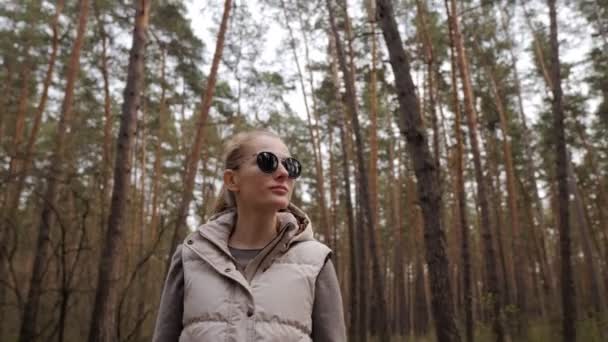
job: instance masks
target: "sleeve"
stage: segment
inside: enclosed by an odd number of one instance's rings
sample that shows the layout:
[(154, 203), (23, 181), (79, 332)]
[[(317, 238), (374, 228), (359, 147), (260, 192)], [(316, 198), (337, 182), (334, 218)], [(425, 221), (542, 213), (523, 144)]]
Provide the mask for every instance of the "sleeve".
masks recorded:
[(174, 253), (161, 296), (160, 305), (156, 322), (152, 342), (177, 342), (182, 330), (183, 305), (184, 287), (184, 273), (181, 252), (183, 246), (179, 245)]
[(347, 341), (343, 310), (343, 306), (340, 288), (335, 269), (331, 260), (328, 259), (317, 277), (312, 317), (312, 332), (311, 337), (314, 342), (343, 342)]

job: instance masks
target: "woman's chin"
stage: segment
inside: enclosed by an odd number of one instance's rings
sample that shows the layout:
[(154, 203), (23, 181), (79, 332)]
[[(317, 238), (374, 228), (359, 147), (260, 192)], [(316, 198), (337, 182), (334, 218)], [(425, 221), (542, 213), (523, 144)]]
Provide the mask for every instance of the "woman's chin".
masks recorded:
[(289, 203), (289, 201), (285, 199), (281, 200), (277, 199), (268, 203), (268, 207), (273, 209), (277, 211), (282, 210), (288, 207)]

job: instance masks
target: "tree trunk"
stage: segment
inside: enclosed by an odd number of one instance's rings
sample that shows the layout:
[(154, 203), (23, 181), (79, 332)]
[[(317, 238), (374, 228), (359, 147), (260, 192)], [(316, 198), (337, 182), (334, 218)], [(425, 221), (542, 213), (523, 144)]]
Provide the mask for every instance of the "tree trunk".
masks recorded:
[(356, 160), (359, 172), (360, 197), (360, 201), (362, 208), (362, 216), (367, 227), (367, 235), (371, 257), (373, 281), (373, 292), (377, 301), (376, 306), (380, 317), (378, 318), (381, 325), (379, 333), (380, 340), (384, 341), (388, 341), (389, 328), (386, 316), (386, 300), (384, 294), (384, 273), (380, 266), (376, 244), (376, 228), (374, 224), (371, 212), (370, 199), (365, 161), (363, 155), (364, 149), (358, 115), (357, 104), (357, 97), (353, 75), (347, 65), (346, 58), (336, 23), (333, 6), (331, 0), (327, 0), (326, 4), (328, 9), (330, 19), (331, 29), (334, 37), (339, 65), (342, 72), (346, 91), (347, 106), (352, 116), (352, 122), (355, 136), (356, 148)]
[(108, 70), (107, 43), (108, 39), (103, 22), (98, 9), (97, 3), (95, 1), (93, 5), (98, 25), (98, 29), (101, 40), (101, 59), (99, 67), (103, 80), (104, 104), (104, 127), (102, 157), (101, 188), (100, 198), (101, 204), (100, 213), (101, 211), (101, 228), (100, 232), (103, 236), (103, 229), (107, 223), (107, 205), (109, 202), (109, 181), (111, 176), (112, 168), (111, 156), (112, 152), (112, 131), (111, 133), (112, 122), (110, 84)]
[(504, 332), (500, 317), (502, 305), (497, 281), (495, 251), (493, 247), (492, 230), (490, 226), (489, 211), (489, 207), (487, 198), (486, 187), (480, 155), (480, 151), (477, 132), (477, 115), (475, 110), (472, 87), (466, 54), (460, 32), (455, 0), (450, 0), (451, 4), (451, 14), (449, 14), (451, 28), (457, 52), (460, 73), (463, 89), (471, 149), (472, 151), (479, 204), (481, 211), (481, 233), (484, 244), (484, 255), (487, 290), (492, 308), (493, 331), (498, 342), (504, 341)]
[[(146, 248), (145, 237), (146, 217), (148, 217), (146, 210), (146, 189), (145, 185), (146, 175), (146, 132), (144, 128), (141, 131), (141, 150), (140, 161), (141, 169), (139, 178), (140, 182), (139, 205), (138, 209), (139, 213), (137, 223), (135, 226), (137, 237), (137, 260), (139, 264), (144, 258)], [(145, 306), (148, 296), (147, 291), (149, 264), (143, 264), (141, 274), (138, 278), (137, 291), (137, 306), (136, 311), (135, 341), (141, 341), (142, 335), (142, 321), (145, 317)], [(149, 114), (144, 101), (143, 111), (144, 115)], [(142, 119), (142, 126), (145, 127), (145, 121)]]
[[(312, 112), (315, 122), (314, 126), (309, 118), (309, 124), (311, 127), (311, 137), (314, 143), (315, 170), (318, 177), (318, 192), (320, 193), (321, 219), (322, 224), (329, 227), (325, 229), (330, 234), (335, 231), (336, 226), (332, 221), (329, 206), (326, 201), (325, 194), (325, 180), (323, 166), (323, 158), (321, 150), (321, 140), (319, 124), (320, 124), (319, 114), (317, 105), (316, 96), (311, 96), (312, 108)], [(314, 87), (313, 71), (311, 65), (308, 42), (309, 40), (307, 32), (304, 28), (304, 21), (302, 17), (302, 11), (297, 10), (297, 13), (302, 35), (305, 52), (305, 64), (309, 75), (308, 79), (311, 92), (313, 91)], [(337, 252), (336, 242), (328, 237), (328, 245)], [(296, 0), (296, 5), (299, 9), (302, 6), (299, 0)], [(303, 75), (302, 77), (302, 85), (303, 95), (306, 97), (303, 84)]]
[[(12, 98), (11, 94), (12, 90), (12, 84), (14, 72), (11, 61), (9, 59), (5, 59), (3, 65), (6, 70), (6, 78), (3, 83), (3, 87), (2, 88), (3, 94), (8, 94), (8, 96), (4, 96), (2, 103), (2, 107), (1, 109), (3, 113), (8, 113), (9, 108), (8, 108)], [(9, 115), (2, 115), (0, 118), (0, 144), (4, 140), (5, 122), (5, 118)]]
[[(204, 131), (212, 102), (216, 83), (220, 60), (222, 55), (232, 2), (232, 0), (225, 0), (222, 19), (219, 27), (215, 49), (211, 67), (206, 86), (202, 95), (202, 103), (198, 118), (195, 140), (187, 160), (184, 175), (184, 188), (178, 210), (174, 233), (169, 254), (172, 255), (179, 242), (185, 238), (187, 230), (186, 221), (193, 191), (196, 173), (205, 136)], [(171, 258), (167, 258), (166, 273), (168, 271)]]
[(160, 97), (158, 124), (156, 140), (154, 151), (154, 161), (152, 187), (152, 203), (150, 223), (149, 240), (151, 241), (155, 241), (158, 235), (159, 211), (160, 180), (162, 177), (162, 144), (164, 140), (164, 135), (166, 115), (166, 82), (165, 78), (166, 58), (166, 50), (164, 46), (161, 46), (161, 99)]
[(522, 2), (522, 7), (527, 25), (532, 32), (532, 39), (534, 51), (542, 73), (545, 82), (549, 89), (553, 89), (553, 81), (552, 76), (549, 71), (549, 69), (546, 65), (544, 56), (540, 42), (540, 38), (538, 34), (536, 29), (535, 29), (531, 20), (531, 16), (526, 7), (526, 2)]
[(291, 28), (286, 6), (284, 0), (281, 0), (281, 5), (290, 38), (290, 45), (296, 66), (303, 99), (307, 116), (308, 128), (313, 149), (313, 154), (315, 165), (315, 172), (317, 191), (317, 199), (319, 203), (322, 229), (325, 240), (331, 248), (331, 237), (329, 217), (325, 196), (325, 184), (320, 149), (320, 142), (313, 126), (312, 117), (308, 103), (308, 98), (305, 86), (303, 73), (300, 64), (296, 49), (296, 41)]
[(501, 299), (505, 305), (515, 303), (509, 288), (515, 288), (514, 284), (516, 283), (514, 275), (517, 264), (513, 264), (513, 255), (515, 251), (521, 251), (512, 248), (511, 254), (505, 256), (504, 240), (503, 233), (505, 226), (503, 218), (502, 200), (503, 196), (500, 179), (500, 173), (498, 169), (498, 165), (500, 158), (497, 148), (497, 139), (495, 127), (491, 127), (487, 135), (486, 145), (488, 146), (488, 189), (491, 197), (490, 204), (493, 208), (495, 220), (494, 222), (496, 242), (495, 247), (498, 253), (497, 257), (500, 265), (499, 271), (501, 284), (500, 288), (502, 296)]
[(392, 227), (394, 227), (393, 235), (395, 244), (393, 248), (394, 254), (394, 261), (393, 270), (395, 279), (394, 282), (394, 288), (395, 298), (394, 302), (395, 310), (392, 318), (394, 322), (395, 328), (391, 330), (402, 338), (406, 335), (406, 313), (407, 308), (405, 294), (405, 260), (403, 252), (404, 247), (402, 213), (400, 201), (401, 191), (402, 190), (400, 172), (395, 173), (395, 169), (400, 170), (399, 160), (397, 158), (397, 164), (395, 168), (394, 161), (395, 161), (394, 142), (392, 137), (389, 137), (389, 176), (392, 186), (392, 190), (390, 194), (392, 205)]
[[(32, 64), (30, 66), (30, 58), (27, 54), (24, 61), (21, 66), (21, 81), (22, 83), (19, 97), (14, 129), (13, 138), (9, 148), (10, 154), (10, 159), (8, 173), (7, 177), (9, 184), (13, 184), (14, 179), (20, 174), (22, 166), (23, 154), (21, 147), (24, 135), (25, 127), (25, 119), (29, 100), (30, 80)], [(29, 54), (29, 47), (26, 48), (26, 53)], [(8, 191), (10, 199), (14, 198), (9, 194), (12, 192)]]
[(585, 211), (585, 207), (582, 200), (582, 196), (577, 183), (573, 169), (572, 161), (567, 160), (567, 168), (569, 188), (569, 192), (573, 195), (575, 208), (575, 215), (577, 224), (580, 230), (581, 243), (583, 251), (586, 270), (587, 281), (589, 286), (589, 300), (585, 306), (593, 310), (595, 314), (600, 314), (605, 307), (604, 302), (604, 292), (602, 288), (602, 282), (599, 275), (599, 267), (596, 261), (601, 258), (601, 253), (598, 253), (598, 258), (594, 257), (590, 227), (586, 218)]
[[(62, 104), (62, 110), (57, 129), (55, 150), (51, 160), (50, 173), (38, 231), (32, 275), (22, 318), (19, 336), (19, 342), (26, 342), (33, 341), (36, 335), (37, 315), (42, 289), (45, 265), (50, 254), (50, 230), (53, 224), (55, 205), (59, 191), (60, 182), (63, 177), (63, 172), (65, 156), (64, 156), (68, 131), (71, 124), (74, 89), (80, 66), (79, 57), (84, 38), (89, 6), (88, 0), (80, 0), (80, 6), (79, 19), (76, 38), (73, 45), (67, 70), (65, 95)], [(51, 72), (51, 64), (48, 68)], [(39, 106), (38, 110), (43, 109)], [(47, 76), (51, 73), (47, 72)]]
[(430, 278), (432, 297), (432, 310), (435, 321), (438, 341), (461, 341), (454, 317), (452, 302), (452, 294), (449, 282), (448, 263), (444, 243), (444, 234), (442, 230), (440, 217), (441, 207), (441, 196), (438, 179), (437, 166), (429, 150), (427, 138), (420, 119), (415, 92), (415, 87), (411, 79), (409, 63), (404, 51), (395, 20), (391, 1), (377, 0), (378, 16), (388, 50), (398, 92), (399, 107), (401, 115), (398, 122), (403, 135), (407, 140), (409, 152), (413, 160), (415, 175), (416, 173), (418, 195), (424, 219), (425, 231), (426, 260), (428, 265)]
[[(56, 9), (51, 28), (53, 33), (52, 42), (51, 53), (49, 57), (49, 62), (43, 83), (42, 92), (34, 116), (31, 130), (26, 147), (23, 154), (22, 170), (17, 176), (17, 185), (14, 192), (8, 191), (9, 197), (6, 214), (10, 215), (15, 215), (17, 211), (19, 200), (24, 187), (26, 177), (29, 173), (30, 164), (32, 160), (34, 147), (42, 119), (42, 115), (46, 107), (46, 103), (51, 82), (56, 59), (59, 41), (58, 24), (59, 18), (64, 6), (64, 0), (57, 0)], [(9, 223), (13, 221), (12, 216), (7, 222)]]
[[(513, 234), (513, 267), (515, 279), (515, 289), (519, 311), (518, 316), (518, 328), (520, 336), (524, 336), (527, 321), (526, 316), (528, 311), (526, 291), (530, 286), (530, 281), (528, 277), (528, 267), (525, 256), (525, 250), (523, 244), (523, 235), (520, 226), (518, 202), (519, 201), (516, 184), (516, 177), (513, 162), (513, 154), (511, 148), (510, 136), (507, 119), (507, 115), (497, 81), (492, 66), (483, 65), (490, 83), (490, 88), (495, 101), (496, 106), (499, 117), (501, 130), (503, 135), (503, 154), (505, 162), (505, 168), (507, 179), (507, 193), (510, 218), (510, 223)], [(521, 270), (515, 272), (516, 267)]]
[(569, 195), (568, 187), (567, 164), (566, 146), (562, 98), (561, 77), (555, 0), (548, 0), (550, 23), (551, 63), (552, 88), (553, 94), (552, 103), (554, 118), (554, 124), (553, 129), (556, 147), (556, 170), (558, 189), (558, 199), (560, 238), (562, 305), (562, 336), (564, 342), (576, 341), (576, 316), (575, 293), (571, 255), (570, 226)]
[(145, 49), (150, 12), (150, 0), (139, 0), (135, 2), (136, 10), (132, 44), (129, 61), (127, 81), (123, 95), (124, 99), (122, 110), (120, 129), (118, 138), (114, 172), (114, 181), (111, 205), (106, 234), (99, 265), (97, 287), (90, 325), (88, 342), (109, 342), (118, 340), (116, 328), (117, 300), (120, 289), (120, 265), (123, 260), (124, 251), (125, 217), (131, 180), (132, 162), (131, 158), (137, 130), (137, 114), (140, 107), (141, 97), (144, 81), (144, 67)]
[[(607, 186), (606, 182), (603, 177), (597, 163), (597, 154), (594, 148), (590, 144), (587, 138), (583, 127), (576, 125), (577, 134), (580, 138), (586, 151), (585, 159), (588, 161), (592, 173), (596, 176), (597, 180), (595, 187), (597, 190), (596, 200), (594, 200), (597, 213), (597, 217), (599, 225), (599, 230), (600, 236), (603, 236), (604, 244), (608, 243), (608, 218), (606, 214), (608, 213), (606, 206), (608, 203), (608, 196), (606, 192)], [(599, 247), (597, 251), (601, 253), (601, 249)], [(590, 229), (590, 234), (592, 234)]]
[(450, 45), (452, 96), (453, 106), (455, 115), (454, 122), (454, 134), (456, 137), (456, 166), (455, 170), (456, 176), (456, 190), (458, 205), (458, 216), (461, 233), (461, 256), (462, 274), (465, 320), (465, 334), (467, 342), (473, 342), (474, 340), (472, 301), (473, 295), (472, 290), (471, 267), (470, 253), (468, 232), (469, 230), (467, 217), (466, 196), (464, 185), (464, 169), (463, 165), (464, 147), (464, 135), (461, 129), (461, 121), (460, 102), (458, 98), (457, 83), (457, 73), (454, 46), (453, 32), (451, 25), (449, 29)]
[[(378, 183), (378, 174), (377, 170), (378, 156), (377, 118), (378, 114), (377, 105), (377, 72), (376, 68), (377, 58), (377, 43), (375, 27), (376, 27), (375, 18), (375, 7), (373, 1), (369, 0), (367, 8), (371, 32), (370, 38), (371, 42), (371, 54), (370, 77), (369, 83), (370, 121), (369, 133), (370, 137), (369, 143), (370, 145), (370, 154), (369, 161), (370, 169), (369, 173), (370, 181), (370, 193), (372, 216), (374, 227), (379, 230), (378, 222), (379, 212)], [(381, 239), (379, 238), (378, 248), (382, 249)]]
[(361, 239), (355, 230), (355, 223), (351, 192), (350, 175), (348, 163), (352, 158), (348, 148), (348, 139), (346, 135), (345, 129), (348, 125), (340, 91), (336, 51), (334, 38), (330, 37), (330, 48), (332, 56), (331, 68), (335, 102), (337, 115), (339, 119), (340, 141), (343, 161), (342, 166), (345, 194), (345, 201), (346, 210), (350, 252), (350, 319), (349, 340), (355, 342), (362, 341), (366, 341), (366, 336), (362, 333), (366, 331), (362, 322), (366, 315), (361, 315), (361, 308), (366, 306), (365, 297), (361, 296), (362, 290), (361, 273), (365, 274), (363, 270), (361, 255), (365, 255), (363, 250), (357, 247), (361, 244)]
[(340, 225), (338, 222), (337, 213), (338, 204), (337, 191), (336, 158), (332, 151), (334, 144), (334, 127), (332, 123), (329, 128), (329, 136), (328, 140), (329, 146), (329, 171), (330, 193), (330, 207), (329, 213), (330, 219), (329, 219), (332, 229), (332, 235), (331, 246), (334, 246), (333, 260), (336, 265), (336, 273), (338, 274), (342, 267), (341, 262), (342, 255), (339, 253), (341, 252), (339, 246), (338, 232)]
[[(369, 165), (369, 189), (371, 216), (373, 223), (374, 231), (377, 244), (378, 257), (382, 269), (387, 269), (387, 262), (389, 253), (382, 247), (384, 245), (380, 226), (379, 225), (380, 208), (378, 202), (378, 176), (377, 165), (378, 161), (377, 110), (377, 87), (376, 62), (377, 54), (375, 25), (375, 7), (373, 1), (369, 1), (369, 6), (367, 6), (368, 18), (370, 18), (371, 34), (369, 38), (371, 41), (371, 58), (369, 88), (369, 99), (370, 105), (369, 114), (370, 126), (368, 131), (369, 137), (369, 145), (370, 153), (368, 161)], [(373, 335), (377, 335), (383, 323), (378, 321), (383, 317), (376, 311), (380, 310), (376, 304), (379, 300), (372, 298), (370, 305), (371, 309), (370, 317), (371, 317), (370, 327)], [(344, 12), (349, 24), (350, 22), (350, 18), (345, 7)], [(383, 282), (385, 285), (388, 281), (386, 277), (389, 272), (385, 272)], [(351, 29), (348, 23), (347, 31)]]
[(331, 26), (331, 31), (333, 32), (339, 64), (346, 89), (346, 98), (348, 107), (352, 117), (353, 130), (355, 135), (357, 168), (359, 171), (359, 177), (360, 193), (359, 202), (362, 207), (362, 217), (364, 221), (367, 228), (367, 235), (371, 257), (373, 282), (373, 293), (377, 301), (376, 306), (378, 310), (378, 319), (381, 325), (379, 333), (380, 341), (389, 341), (389, 336), (388, 321), (386, 318), (386, 300), (384, 294), (384, 272), (381, 270), (376, 245), (376, 238), (374, 222), (372, 218), (369, 191), (365, 161), (363, 157), (363, 140), (359, 123), (359, 116), (357, 108), (357, 94), (355, 90), (355, 82), (349, 69), (346, 62), (346, 58), (336, 23), (333, 6), (331, 0), (327, 0), (327, 7), (329, 14)]
[(434, 90), (434, 74), (435, 70), (434, 61), (433, 45), (428, 31), (426, 14), (427, 8), (421, 4), (420, 0), (416, 0), (417, 12), (417, 17), (419, 18), (422, 37), (422, 41), (427, 67), (426, 69), (427, 73), (426, 77), (428, 88), (427, 92), (428, 96), (428, 109), (430, 113), (433, 132), (433, 154), (437, 168), (438, 177), (441, 187), (441, 177), (439, 141), (439, 133)]
[[(538, 223), (536, 226), (531, 226), (532, 231), (531, 234), (535, 236), (534, 230), (541, 230), (545, 228), (545, 223), (542, 203), (540, 199), (539, 193), (533, 160), (534, 156), (533, 153), (525, 153), (524, 160), (525, 173), (530, 177), (529, 181), (532, 188), (533, 198), (535, 205), (534, 215)], [(518, 108), (524, 136), (530, 135), (531, 133), (528, 128), (525, 112), (524, 113), (523, 99), (520, 80), (517, 67), (517, 59), (511, 47), (509, 51), (511, 59), (511, 67), (514, 75), (515, 87), (517, 94)], [(551, 302), (552, 294), (555, 287), (555, 279), (552, 268), (548, 267), (549, 263), (545, 254), (541, 254), (540, 262), (542, 263), (546, 273), (543, 273), (543, 287), (550, 304)], [(512, 47), (513, 43), (507, 21), (503, 15), (501, 22), (503, 30), (507, 36), (508, 41)], [(544, 233), (541, 233), (539, 237), (538, 242), (544, 251)], [(525, 190), (522, 195), (526, 195)]]

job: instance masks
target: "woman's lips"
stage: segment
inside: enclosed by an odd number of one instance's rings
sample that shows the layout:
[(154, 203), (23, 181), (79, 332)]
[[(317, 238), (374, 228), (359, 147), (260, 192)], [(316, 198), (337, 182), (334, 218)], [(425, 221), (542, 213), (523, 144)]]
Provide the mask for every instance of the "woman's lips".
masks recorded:
[(288, 190), (286, 187), (282, 186), (273, 186), (275, 187), (270, 187), (270, 189), (273, 193), (282, 194), (287, 194)]

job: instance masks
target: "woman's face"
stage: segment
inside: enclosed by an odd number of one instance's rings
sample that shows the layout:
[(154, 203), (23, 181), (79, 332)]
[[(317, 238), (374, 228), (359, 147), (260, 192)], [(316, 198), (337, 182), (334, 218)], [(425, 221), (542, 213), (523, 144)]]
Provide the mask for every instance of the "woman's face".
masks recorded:
[(280, 161), (278, 167), (273, 173), (265, 173), (258, 167), (256, 155), (260, 152), (272, 152), (281, 160), (290, 156), (288, 149), (280, 139), (268, 136), (258, 136), (250, 141), (248, 145), (244, 147), (243, 159), (237, 170), (226, 170), (224, 174), (224, 180), (230, 190), (235, 193), (237, 200), (237, 205), (265, 211), (270, 210), (279, 210), (287, 207), (291, 197), (295, 180), (288, 177), (288, 172)]

